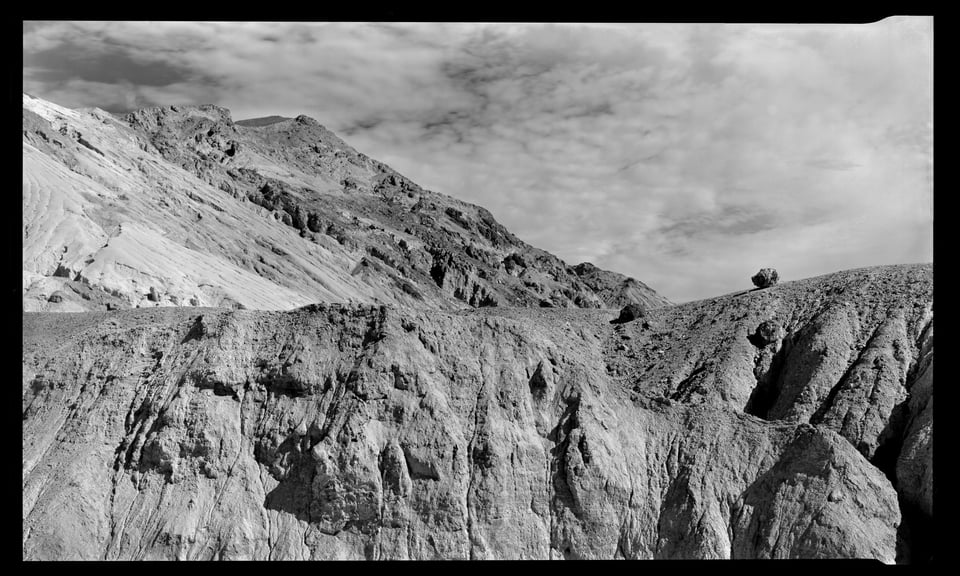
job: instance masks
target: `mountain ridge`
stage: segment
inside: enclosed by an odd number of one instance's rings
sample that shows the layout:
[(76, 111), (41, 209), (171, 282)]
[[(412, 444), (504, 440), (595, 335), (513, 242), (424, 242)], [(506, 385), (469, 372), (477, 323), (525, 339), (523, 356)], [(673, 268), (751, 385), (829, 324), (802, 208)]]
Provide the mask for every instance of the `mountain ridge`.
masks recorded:
[[(518, 239), (481, 207), (421, 188), (389, 167), (362, 154), (307, 115), (253, 127), (233, 122), (228, 109), (213, 105), (152, 107), (116, 117), (95, 109), (82, 113), (24, 95), (24, 192), (25, 222), (24, 303), (31, 310), (74, 310), (163, 305), (219, 305), (285, 309), (316, 301), (363, 301), (446, 308), (488, 305), (610, 307), (629, 301), (655, 307), (669, 302), (641, 283), (613, 273), (586, 281), (563, 261)], [(62, 202), (68, 218), (90, 238), (84, 245), (48, 231), (63, 221), (32, 214), (33, 207)], [(168, 263), (146, 266), (151, 254), (169, 253), (188, 265), (183, 273)], [(54, 305), (48, 302), (55, 289), (68, 296)], [(122, 250), (105, 251), (115, 233)], [(264, 296), (272, 289), (278, 295), (273, 305)]]

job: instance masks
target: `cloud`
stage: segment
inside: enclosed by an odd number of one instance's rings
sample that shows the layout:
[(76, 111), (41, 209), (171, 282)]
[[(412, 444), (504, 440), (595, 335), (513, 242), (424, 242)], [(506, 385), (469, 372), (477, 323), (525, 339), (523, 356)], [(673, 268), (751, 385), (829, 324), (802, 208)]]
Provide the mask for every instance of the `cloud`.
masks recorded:
[(787, 279), (865, 265), (932, 260), (932, 19), (895, 18), (868, 25), (504, 24), (87, 22), (24, 23), (24, 89), (67, 106), (97, 106), (115, 110), (152, 104), (215, 103), (231, 108), (234, 118), (308, 114), (347, 138), (354, 147), (387, 163), (424, 186), (484, 206), (520, 237), (573, 263), (585, 260), (638, 278), (677, 301), (741, 290), (757, 267), (775, 265)]

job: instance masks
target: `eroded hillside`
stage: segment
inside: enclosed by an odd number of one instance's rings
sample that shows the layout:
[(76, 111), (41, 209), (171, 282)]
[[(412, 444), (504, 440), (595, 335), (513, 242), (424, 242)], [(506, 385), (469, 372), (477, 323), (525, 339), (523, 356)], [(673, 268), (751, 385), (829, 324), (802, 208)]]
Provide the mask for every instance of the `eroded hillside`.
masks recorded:
[(750, 558), (860, 557), (891, 561), (924, 561), (932, 516), (932, 267), (895, 266), (852, 271), (656, 310), (628, 323), (612, 324), (615, 314), (601, 310), (496, 307), (454, 312), (362, 305), (314, 305), (288, 312), (171, 308), (78, 314), (24, 314), (23, 395), (23, 556), (30, 559)]

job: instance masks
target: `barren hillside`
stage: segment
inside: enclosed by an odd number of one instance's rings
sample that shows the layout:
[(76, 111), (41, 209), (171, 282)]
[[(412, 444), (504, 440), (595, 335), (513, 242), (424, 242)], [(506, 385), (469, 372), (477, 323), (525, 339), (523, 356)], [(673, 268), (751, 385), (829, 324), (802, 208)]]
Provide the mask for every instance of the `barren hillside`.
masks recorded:
[(211, 306), (282, 311), (316, 302), (358, 302), (450, 310), (487, 306), (614, 307), (636, 301), (652, 308), (669, 302), (638, 280), (588, 266), (571, 266), (548, 253), (525, 244), (497, 222), (487, 210), (422, 188), (382, 163), (362, 155), (310, 117), (273, 117), (234, 123), (228, 110), (215, 106), (173, 106), (140, 110), (119, 118), (99, 109), (72, 110), (23, 94), (23, 307), (29, 311), (88, 311), (163, 306)]
[(932, 267), (918, 264), (855, 270), (646, 312), (639, 319), (613, 324), (614, 311), (505, 307), (456, 311), (368, 305), (317, 304), (287, 312), (178, 307), (75, 314), (23, 313), (23, 554), (25, 559), (834, 558), (872, 558), (887, 562), (924, 561), (932, 522), (932, 384), (933, 360)]

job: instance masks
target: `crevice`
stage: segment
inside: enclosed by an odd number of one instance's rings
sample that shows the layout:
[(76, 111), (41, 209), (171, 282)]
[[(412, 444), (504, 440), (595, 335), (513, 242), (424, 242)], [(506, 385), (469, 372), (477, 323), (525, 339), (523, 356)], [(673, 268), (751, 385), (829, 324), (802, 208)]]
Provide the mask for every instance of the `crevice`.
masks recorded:
[(385, 328), (387, 320), (387, 310), (385, 306), (380, 306), (372, 309), (367, 324), (363, 337), (361, 346), (365, 349), (372, 344), (376, 344), (385, 338), (387, 334)]
[(549, 449), (544, 446), (544, 457), (546, 465), (544, 470), (545, 474), (544, 482), (548, 492), (547, 497), (548, 535), (548, 541), (547, 560), (552, 559), (553, 551), (555, 549), (554, 526), (554, 514), (555, 512), (554, 501), (557, 496), (552, 481), (552, 470), (553, 460)]
[(180, 343), (181, 345), (193, 340), (199, 340), (206, 336), (210, 329), (203, 315), (198, 315), (191, 327)]
[(115, 452), (116, 456), (114, 467), (114, 471), (111, 480), (111, 488), (109, 510), (110, 536), (104, 549), (102, 560), (107, 560), (111, 548), (116, 536), (116, 530), (117, 522), (115, 516), (115, 505), (118, 481), (120, 473), (118, 469), (120, 458), (120, 454), (122, 447), (122, 443)]
[[(267, 521), (267, 541), (268, 551), (267, 560), (273, 560), (274, 545), (272, 531), (272, 520), (270, 516), (270, 509), (265, 507), (264, 513)], [(264, 481), (263, 480), (263, 467), (258, 465), (257, 476), (265, 502), (267, 498), (267, 493)]]
[(139, 417), (142, 405), (135, 410), (138, 398), (135, 388), (124, 422), (124, 435), (114, 452), (114, 459), (109, 511), (110, 519), (110, 537), (104, 550), (103, 560), (109, 559), (109, 554), (118, 538), (117, 523), (115, 505), (118, 484), (124, 470), (129, 468), (131, 439), (130, 435), (134, 428), (134, 424), (138, 424), (142, 422)]
[(696, 377), (703, 373), (707, 370), (708, 365), (704, 364), (697, 367), (685, 378), (677, 385), (674, 392), (670, 395), (669, 399), (675, 401), (681, 401), (689, 399)]
[[(136, 456), (142, 461), (143, 457), (142, 451), (150, 435), (160, 429), (163, 424), (161, 416), (164, 406), (169, 403), (171, 390), (168, 390), (168, 382), (161, 381), (160, 385), (155, 384), (161, 375), (160, 370), (164, 353), (159, 350), (154, 350), (150, 358), (155, 361), (143, 369), (138, 377), (133, 399), (124, 422), (125, 437), (115, 453), (119, 457), (119, 451), (123, 451), (123, 470), (133, 468), (133, 461)], [(143, 462), (137, 464), (139, 471), (144, 471)], [(181, 377), (173, 391), (184, 382)], [(197, 352), (189, 359), (191, 363), (196, 359)], [(164, 396), (163, 401), (158, 401), (157, 396)], [(140, 390), (144, 391), (143, 397), (138, 396)], [(134, 408), (139, 398), (139, 406)], [(183, 363), (189, 360), (184, 357)], [(115, 462), (115, 469), (119, 465)]]
[[(473, 542), (474, 537), (473, 516), (471, 505), (471, 495), (473, 492), (475, 480), (475, 469), (474, 454), (475, 445), (480, 433), (481, 424), (480, 417), (480, 405), (486, 383), (482, 381), (479, 387), (472, 415), (474, 426), (472, 432), (471, 439), (467, 447), (467, 453), (468, 481), (467, 492), (465, 496), (465, 504), (467, 516), (468, 543), (469, 559), (474, 561), (475, 557)], [(482, 379), (482, 365), (480, 374)]]
[(768, 413), (775, 404), (778, 398), (782, 381), (782, 372), (787, 359), (794, 346), (795, 337), (792, 333), (782, 339), (780, 349), (773, 353), (769, 367), (761, 372), (761, 364), (764, 352), (760, 350), (757, 354), (754, 371), (757, 382), (745, 407), (744, 412), (768, 421)]
[[(628, 559), (625, 549), (625, 542), (628, 536), (627, 521), (628, 516), (624, 516), (624, 518), (620, 525), (616, 551), (615, 550), (614, 559), (620, 559), (624, 560)], [(633, 490), (631, 487), (631, 499), (633, 494)], [(628, 505), (631, 500), (628, 499)]]
[(84, 138), (77, 133), (77, 142), (83, 146), (97, 153), (102, 156), (105, 156), (104, 153)]
[(404, 446), (402, 449), (406, 466), (411, 480), (416, 479), (424, 479), (434, 481), (440, 481), (440, 475), (433, 463), (423, 461), (416, 456), (412, 454), (408, 448)]
[[(936, 533), (933, 521), (917, 504), (907, 499), (897, 477), (897, 464), (913, 420), (918, 414), (910, 412), (910, 398), (908, 394), (906, 399), (896, 405), (880, 438), (885, 440), (880, 443), (871, 462), (887, 476), (896, 492), (901, 516), (901, 523), (897, 530), (896, 551), (896, 562), (913, 564), (926, 563), (932, 561), (934, 537)], [(925, 370), (913, 370), (905, 383), (907, 391), (912, 389), (918, 377), (922, 377)], [(916, 363), (918, 367), (923, 361), (921, 357)], [(918, 411), (922, 412), (926, 407), (918, 407)], [(922, 353), (922, 342), (917, 354)]]
[(924, 355), (924, 342), (928, 332), (933, 326), (933, 318), (931, 317), (926, 323), (921, 331), (916, 341), (911, 343), (915, 353), (907, 371), (906, 382), (907, 391), (911, 390), (916, 379), (922, 372), (926, 364), (926, 360), (930, 354), (929, 350)]
[[(240, 436), (238, 439), (238, 446), (236, 455), (227, 471), (226, 478), (223, 483), (216, 491), (216, 496), (207, 517), (207, 523), (217, 509), (230, 483), (234, 476), (234, 470), (242, 454), (244, 440), (246, 439), (243, 413), (243, 409), (247, 395), (251, 392), (245, 390), (241, 397), (238, 406)], [(265, 403), (261, 406), (261, 411), (264, 409)]]
[(863, 348), (857, 351), (855, 357), (838, 380), (832, 387), (818, 408), (809, 419), (809, 423), (816, 425), (820, 424), (832, 406), (839, 392), (844, 389), (854, 369), (860, 364), (868, 350), (870, 350), (882, 326), (877, 326), (872, 333)]
[[(578, 508), (567, 475), (567, 455), (570, 445), (570, 437), (573, 430), (579, 427), (579, 410), (581, 403), (580, 396), (576, 396), (565, 398), (566, 406), (557, 423), (547, 438), (554, 442), (554, 446), (550, 452), (550, 476), (548, 485), (553, 488), (553, 495), (550, 502), (551, 516), (551, 550), (556, 549), (561, 542), (555, 541), (556, 536), (553, 531), (553, 514), (561, 507), (568, 509), (578, 518), (583, 514)], [(568, 544), (561, 552), (566, 559), (571, 555), (570, 547)]]
[(322, 441), (329, 436), (334, 420), (332, 414), (336, 413), (338, 407), (342, 407), (341, 403), (344, 399), (346, 395), (348, 382), (351, 376), (354, 372), (345, 375), (338, 371), (332, 379), (328, 377), (329, 387), (327, 390), (333, 389), (328, 394), (324, 394), (320, 402), (327, 401), (326, 407), (322, 408), (323, 412), (323, 418), (322, 422), (319, 426), (311, 427), (309, 434), (310, 442), (309, 449), (311, 449), (318, 443)]
[[(138, 542), (138, 550), (132, 557), (136, 560), (143, 560), (145, 546), (144, 543), (144, 537), (151, 531), (150, 527), (153, 523), (160, 510), (168, 483), (162, 483), (156, 504), (145, 522), (143, 523), (144, 529)], [(160, 537), (160, 530), (156, 529), (152, 542), (154, 542)]]
[(898, 491), (898, 502), (901, 514), (901, 521), (896, 534), (896, 557), (895, 561), (899, 564), (924, 564), (933, 561), (934, 542), (936, 533), (934, 523), (915, 505), (905, 500), (903, 496)]
[(887, 476), (895, 490), (899, 488), (896, 476), (896, 464), (901, 452), (909, 419), (909, 397), (896, 405), (891, 412), (886, 425), (878, 437), (878, 445), (870, 462)]
[(446, 272), (446, 268), (439, 262), (435, 261), (430, 270), (430, 277), (439, 288), (443, 288)]

